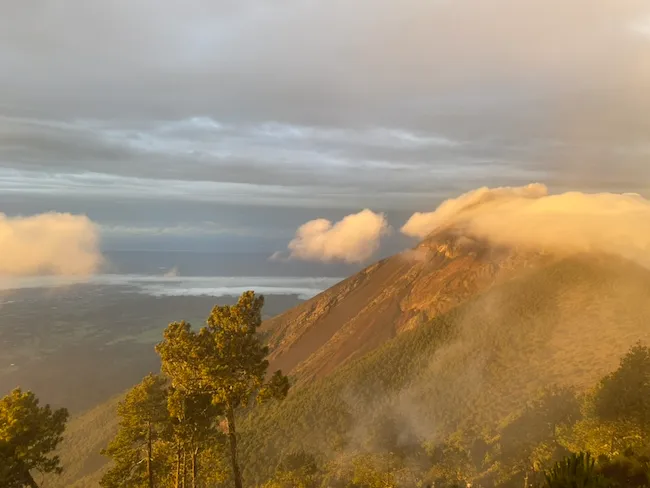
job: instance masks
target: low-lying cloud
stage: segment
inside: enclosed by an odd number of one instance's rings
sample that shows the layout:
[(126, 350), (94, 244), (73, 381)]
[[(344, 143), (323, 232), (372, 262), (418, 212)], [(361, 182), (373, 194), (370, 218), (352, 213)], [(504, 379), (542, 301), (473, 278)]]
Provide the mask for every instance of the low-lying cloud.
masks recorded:
[(52, 275), (89, 275), (96, 271), (102, 263), (102, 257), (99, 248), (99, 234), (97, 226), (86, 216), (57, 213), (48, 213), (25, 217), (10, 217), (0, 212), (0, 275), (9, 276)]
[(315, 219), (304, 224), (298, 229), (294, 238), (289, 244), (289, 258), (312, 261), (342, 261), (350, 263), (362, 262), (370, 258), (379, 248), (381, 238), (389, 233), (390, 229), (384, 215), (365, 209), (358, 213), (349, 215), (335, 223), (326, 219)]
[(646, 265), (650, 264), (650, 201), (636, 194), (593, 193), (569, 192), (550, 196), (547, 187), (538, 183), (523, 187), (489, 189), (482, 188), (442, 203), (435, 212), (414, 214), (400, 230), (404, 234), (420, 238), (445, 229), (454, 229), (473, 237), (484, 239), (494, 244), (560, 252), (603, 252), (634, 260)]

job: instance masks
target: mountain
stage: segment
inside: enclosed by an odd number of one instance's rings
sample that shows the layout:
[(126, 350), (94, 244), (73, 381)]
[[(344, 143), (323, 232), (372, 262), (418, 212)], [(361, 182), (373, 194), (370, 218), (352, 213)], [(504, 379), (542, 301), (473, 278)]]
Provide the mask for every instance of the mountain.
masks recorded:
[[(497, 276), (494, 283), (454, 308), (402, 333), (359, 359), (349, 361), (328, 376), (299, 386), (284, 402), (253, 412), (242, 427), (243, 462), (248, 468), (247, 479), (264, 480), (286, 453), (303, 450), (327, 459), (339, 453), (402, 449), (427, 443), (437, 443), (460, 431), (494, 432), (514, 413), (518, 412), (546, 386), (571, 386), (583, 392), (617, 367), (620, 357), (638, 340), (648, 340), (650, 334), (650, 272), (632, 263), (608, 256), (582, 255), (550, 260), (543, 256), (528, 268), (506, 278)], [(376, 439), (393, 438), (387, 445)], [(391, 426), (386, 434), (386, 422)]]
[(505, 280), (514, 273), (545, 260), (543, 254), (491, 247), (486, 243), (449, 232), (427, 238), (415, 248), (378, 262), (308, 301), (266, 322), (263, 327), (269, 335), (271, 370), (282, 369), (302, 382), (326, 376), (343, 364), (370, 351), (399, 334), (417, 327), (446, 312), (499, 281)]
[[(339, 452), (382, 449), (376, 429), (390, 421), (393, 443), (404, 445), (438, 442), (461, 428), (492, 429), (523, 406), (540, 388), (549, 385), (572, 385), (584, 390), (616, 366), (621, 355), (635, 342), (650, 338), (650, 271), (632, 262), (600, 253), (564, 256), (497, 247), (450, 232), (431, 236), (413, 249), (373, 265), (310, 300), (267, 322), (263, 326), (271, 347), (271, 368), (283, 368), (296, 382), (287, 400), (255, 410), (242, 421), (242, 460), (248, 481), (261, 480), (270, 475), (283, 455), (300, 448), (326, 459)], [(72, 421), (61, 456), (69, 471), (52, 486), (96, 486), (99, 464), (96, 450), (114, 434), (114, 400)], [(99, 433), (88, 441), (88, 428)]]

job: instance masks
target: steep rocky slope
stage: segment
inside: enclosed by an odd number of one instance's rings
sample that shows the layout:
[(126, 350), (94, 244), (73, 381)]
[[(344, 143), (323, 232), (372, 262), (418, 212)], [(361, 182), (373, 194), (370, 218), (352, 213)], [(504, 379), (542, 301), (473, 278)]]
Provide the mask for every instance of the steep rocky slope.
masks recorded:
[(270, 335), (271, 369), (281, 369), (302, 381), (325, 376), (349, 360), (362, 355), (401, 333), (414, 328), (446, 312), (497, 282), (508, 278), (514, 272), (549, 259), (538, 253), (522, 253), (512, 249), (492, 248), (481, 242), (450, 233), (430, 237), (412, 249), (376, 263), (303, 304), (266, 322), (264, 328)]

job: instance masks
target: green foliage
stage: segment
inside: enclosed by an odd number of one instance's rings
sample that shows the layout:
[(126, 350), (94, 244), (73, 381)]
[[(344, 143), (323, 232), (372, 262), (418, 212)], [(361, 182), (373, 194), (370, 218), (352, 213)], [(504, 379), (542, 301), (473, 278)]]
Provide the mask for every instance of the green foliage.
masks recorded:
[(395, 472), (397, 468), (393, 459), (389, 456), (364, 455), (356, 458), (353, 462), (354, 469), (352, 479), (352, 485), (355, 488), (393, 488), (397, 486), (397, 480)]
[(52, 410), (49, 405), (40, 406), (39, 401), (33, 393), (16, 389), (0, 400), (0, 486), (7, 488), (19, 488), (23, 486), (36, 486), (31, 474), (35, 472), (60, 474), (62, 470), (59, 457), (52, 454), (61, 441), (69, 413), (64, 409)]
[(170, 324), (164, 334), (164, 341), (155, 347), (161, 358), (163, 371), (171, 380), (174, 386), (190, 392), (209, 393), (212, 397), (214, 403), (232, 407), (246, 406), (252, 395), (264, 386), (268, 362), (265, 358), (269, 351), (260, 341), (255, 333), (261, 322), (261, 312), (264, 302), (263, 297), (257, 296), (252, 292), (245, 292), (234, 306), (215, 306), (207, 321), (207, 325), (196, 332), (192, 331), (190, 324), (183, 322)]
[(186, 394), (170, 386), (165, 378), (157, 375), (148, 375), (141, 383), (132, 389), (118, 407), (120, 422), (119, 431), (102, 454), (112, 458), (114, 464), (104, 475), (100, 483), (105, 488), (128, 486), (132, 487), (201, 486), (221, 482), (225, 479), (223, 467), (220, 460), (223, 456), (223, 435), (216, 421), (223, 411), (219, 406), (212, 403), (211, 396), (204, 394)]
[[(645, 364), (642, 353), (624, 375), (616, 372), (592, 394), (578, 397), (568, 388), (551, 388), (529, 401), (539, 387), (554, 381), (583, 387), (595, 377), (592, 350), (585, 347), (583, 357), (576, 361), (564, 351), (548, 350), (554, 327), (567, 341), (582, 340), (585, 321), (591, 327), (597, 304), (583, 289), (579, 295), (580, 327), (568, 328), (566, 318), (567, 292), (603, 277), (585, 265), (572, 263), (549, 267), (503, 285), (498, 285), (466, 305), (431, 320), (424, 318), (417, 328), (400, 334), (373, 352), (348, 362), (324, 378), (296, 387), (282, 403), (272, 400), (286, 396), (289, 382), (281, 373), (267, 374), (266, 351), (256, 331), (261, 299), (246, 293), (235, 307), (216, 307), (204, 328), (197, 332), (184, 322), (170, 324), (158, 349), (171, 386), (168, 392), (169, 430), (157, 444), (173, 482), (178, 445), (189, 454), (193, 432), (207, 435), (197, 458), (199, 467), (215, 466), (216, 479), (197, 486), (217, 486), (224, 481), (221, 463), (230, 456), (235, 465), (240, 457), (247, 486), (283, 487), (288, 486), (347, 488), (366, 486), (422, 486), (435, 481), (437, 487), (472, 482), (474, 486), (521, 487), (524, 479), (530, 484), (542, 479), (546, 468), (569, 452), (590, 451), (593, 456), (623, 454), (628, 447), (643, 448), (649, 437), (641, 429), (643, 399), (630, 390), (645, 385), (634, 371)], [(620, 472), (635, 474), (646, 465), (637, 459), (633, 468), (624, 463), (615, 464)], [(316, 452), (320, 463), (315, 468), (295, 453)], [(225, 449), (223, 437), (212, 430), (219, 421), (227, 434), (231, 450)], [(548, 356), (558, 354), (566, 361), (549, 363)], [(616, 320), (631, 320), (622, 309)], [(605, 459), (596, 468), (599, 475), (606, 465)], [(606, 280), (598, 286), (610, 286)]]
[(562, 460), (557, 462), (553, 468), (546, 472), (544, 487), (547, 488), (604, 488), (611, 485), (596, 469), (594, 459), (587, 453), (574, 454)]
[(321, 485), (322, 479), (322, 474), (319, 469), (315, 457), (303, 451), (299, 451), (287, 454), (278, 467), (275, 474), (270, 480), (263, 484), (263, 488), (315, 488)]
[(638, 343), (622, 358), (620, 366), (617, 370), (603, 379), (600, 384), (595, 400), (595, 407), (597, 415), (605, 420), (626, 420), (636, 423), (646, 435), (650, 435), (650, 348)]
[(544, 466), (566, 454), (566, 450), (560, 445), (558, 437), (564, 425), (572, 425), (580, 416), (580, 404), (573, 389), (553, 387), (544, 389), (537, 398), (528, 403), (524, 409), (501, 429), (499, 439), (501, 468), (512, 476), (518, 473), (534, 477)]
[(118, 414), (120, 418), (120, 428), (117, 435), (102, 453), (113, 459), (114, 465), (103, 477), (100, 484), (106, 488), (115, 488), (127, 485), (134, 487), (147, 487), (152, 488), (168, 477), (169, 469), (166, 460), (169, 454), (162, 441), (169, 435), (171, 426), (167, 409), (167, 387), (165, 379), (159, 376), (150, 374), (138, 385), (134, 387), (118, 405)]
[[(421, 444), (414, 436), (408, 417), (402, 422), (395, 421), (396, 415), (388, 410), (382, 415), (382, 404), (416, 377), (417, 373), (441, 345), (445, 343), (451, 332), (451, 322), (447, 316), (433, 321), (428, 325), (403, 334), (384, 346), (341, 368), (327, 378), (296, 389), (281, 403), (270, 403), (252, 411), (242, 419), (241, 429), (248, 434), (241, 439), (243, 465), (246, 469), (246, 478), (255, 483), (260, 483), (274, 475), (274, 468), (286, 453), (303, 450), (336, 453), (349, 447), (352, 439), (368, 437), (369, 448), (373, 443), (386, 441), (383, 445), (385, 449), (396, 448), (399, 440), (399, 450)], [(384, 424), (382, 419), (391, 421)], [(368, 415), (374, 410), (376, 415)]]
[(242, 484), (238, 453), (235, 409), (248, 406), (251, 398), (257, 397), (260, 403), (275, 398), (283, 398), (288, 393), (289, 381), (278, 371), (266, 382), (268, 363), (266, 359), (268, 351), (256, 333), (262, 321), (263, 298), (250, 291), (242, 294), (236, 305), (214, 307), (205, 326), (197, 332), (192, 331), (190, 324), (183, 322), (170, 324), (164, 334), (164, 340), (155, 348), (162, 360), (162, 370), (169, 377), (173, 387), (187, 395), (209, 395), (213, 404), (218, 406), (227, 421), (227, 433), (230, 444), (232, 469), (235, 486), (241, 488)]
[(639, 488), (650, 487), (650, 465), (647, 457), (638, 457), (633, 454), (629, 456), (620, 455), (613, 458), (603, 460), (597, 467), (598, 471), (606, 478), (612, 482), (612, 486), (623, 488)]

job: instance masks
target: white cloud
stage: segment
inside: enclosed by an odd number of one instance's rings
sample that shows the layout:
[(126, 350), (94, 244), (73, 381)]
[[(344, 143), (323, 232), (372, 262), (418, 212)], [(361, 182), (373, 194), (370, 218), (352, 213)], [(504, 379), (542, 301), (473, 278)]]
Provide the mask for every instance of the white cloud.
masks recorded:
[(0, 275), (9, 276), (21, 276), (43, 274), (66, 275), (89, 275), (96, 271), (103, 261), (99, 249), (98, 229), (95, 224), (84, 216), (55, 213), (49, 213), (25, 217), (9, 217), (0, 212)]
[(535, 184), (524, 187), (514, 188), (480, 189), (444, 202), (435, 212), (414, 214), (402, 228), (402, 232), (410, 236), (423, 237), (435, 232), (453, 229), (472, 237), (485, 239), (494, 244), (532, 249), (543, 249), (556, 252), (598, 252), (616, 255), (633, 260), (645, 265), (650, 265), (650, 201), (637, 194), (593, 193), (569, 192), (550, 196), (545, 185)]
[(332, 277), (271, 277), (185, 276), (169, 274), (157, 276), (147, 275), (120, 275), (100, 274), (89, 277), (62, 277), (58, 276), (36, 277), (18, 277), (7, 281), (0, 279), (0, 291), (7, 290), (69, 286), (82, 283), (88, 283), (105, 286), (129, 287), (140, 293), (155, 296), (239, 296), (244, 291), (253, 289), (262, 294), (269, 295), (280, 295), (295, 294), (306, 300), (339, 282), (344, 278)]
[(289, 243), (290, 257), (295, 259), (326, 262), (331, 261), (360, 262), (367, 260), (379, 249), (381, 237), (389, 233), (390, 229), (384, 215), (375, 213), (370, 210), (366, 209), (356, 214), (348, 215), (338, 222), (334, 223), (326, 219), (318, 219), (310, 221), (304, 224), (297, 230), (295, 238)]

